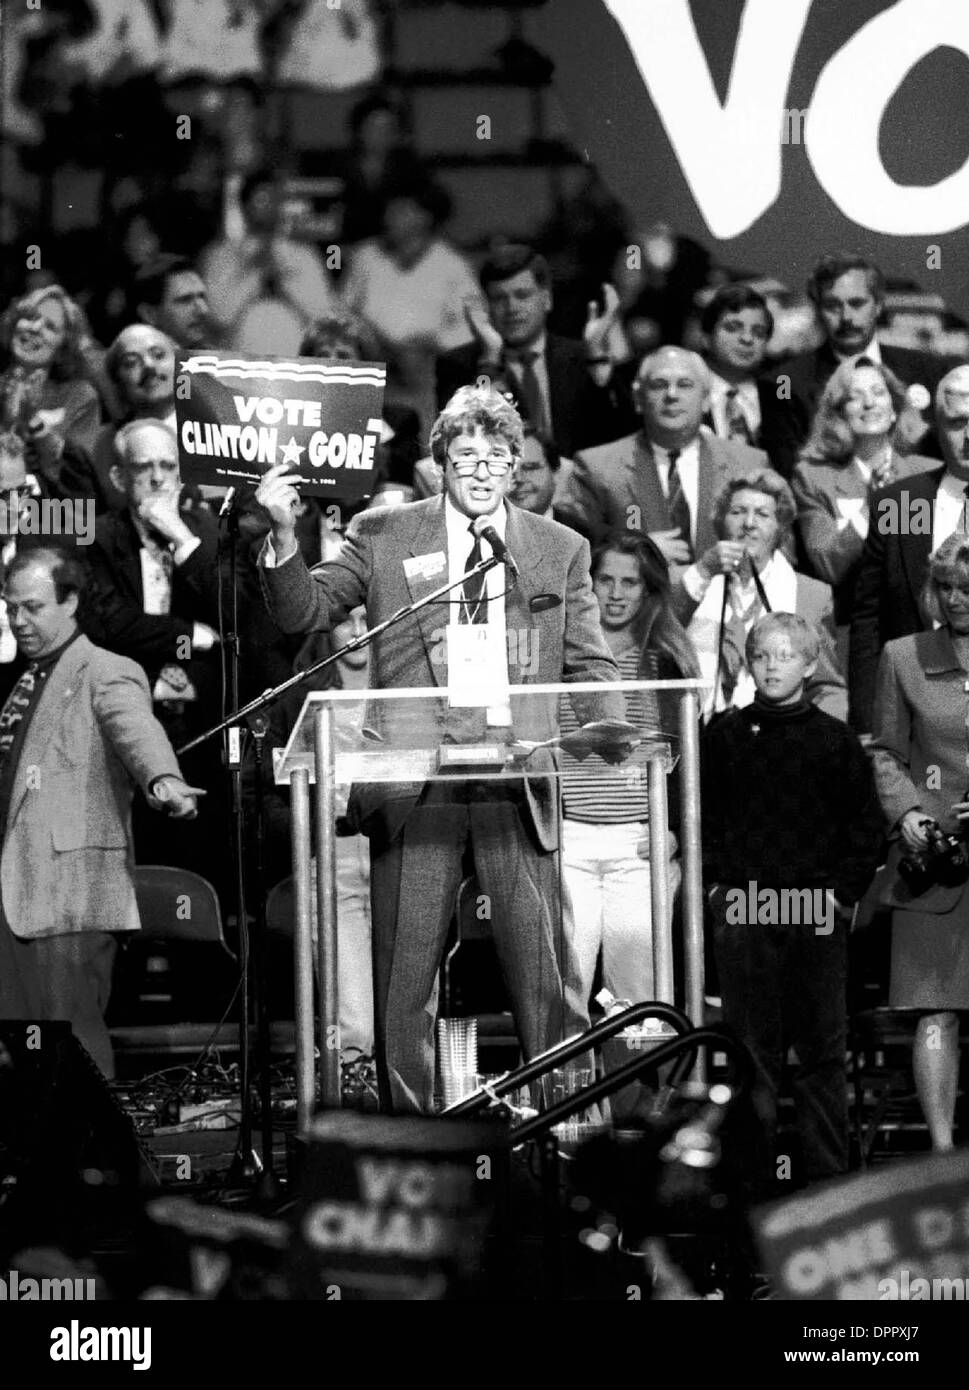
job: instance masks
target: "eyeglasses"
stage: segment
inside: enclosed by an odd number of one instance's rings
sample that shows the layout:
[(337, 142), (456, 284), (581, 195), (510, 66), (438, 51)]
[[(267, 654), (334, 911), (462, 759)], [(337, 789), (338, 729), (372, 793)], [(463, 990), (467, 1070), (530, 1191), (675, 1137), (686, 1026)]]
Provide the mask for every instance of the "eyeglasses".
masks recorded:
[(472, 476), (476, 474), (481, 463), (485, 463), (490, 475), (496, 477), (506, 475), (516, 462), (514, 456), (508, 451), (495, 450), (485, 456), (477, 454), (474, 450), (462, 450), (448, 456), (457, 476)]

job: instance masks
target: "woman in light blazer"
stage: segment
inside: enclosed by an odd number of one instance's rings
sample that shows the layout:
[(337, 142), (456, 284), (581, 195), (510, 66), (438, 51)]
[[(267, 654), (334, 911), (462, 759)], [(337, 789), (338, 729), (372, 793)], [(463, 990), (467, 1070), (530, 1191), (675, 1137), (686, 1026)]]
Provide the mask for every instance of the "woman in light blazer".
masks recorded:
[(865, 357), (838, 366), (821, 395), (810, 435), (791, 479), (797, 505), (800, 536), (811, 573), (833, 587), (839, 659), (843, 669), (847, 669), (847, 648), (855, 579), (868, 528), (870, 495), (897, 479), (937, 468), (939, 461), (903, 452), (907, 420), (911, 418), (919, 399), (902, 384), (886, 367)]
[(897, 870), (902, 856), (927, 850), (926, 822), (935, 820), (943, 831), (961, 836), (969, 825), (967, 796), (969, 731), (969, 538), (956, 532), (931, 556), (922, 599), (927, 613), (942, 626), (888, 642), (880, 660), (872, 749), (877, 789), (892, 839), (883, 901), (893, 908), (890, 1007), (923, 1011), (914, 1036), (913, 1065), (916, 1087), (935, 1151), (951, 1150), (959, 1063), (958, 1010), (969, 1010), (969, 882), (932, 885), (916, 894)]

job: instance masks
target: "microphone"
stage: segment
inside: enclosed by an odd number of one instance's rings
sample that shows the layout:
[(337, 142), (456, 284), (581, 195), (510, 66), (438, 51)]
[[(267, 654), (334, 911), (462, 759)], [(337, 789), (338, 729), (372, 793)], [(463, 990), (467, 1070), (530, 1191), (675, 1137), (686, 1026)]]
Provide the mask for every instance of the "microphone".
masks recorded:
[(236, 487), (231, 486), (227, 491), (218, 514), (219, 522), (230, 514), (236, 497), (237, 491)]
[(496, 557), (505, 564), (516, 581), (520, 578), (518, 567), (504, 542), (486, 516), (480, 516), (473, 522), (473, 530), (476, 537), (487, 541)]

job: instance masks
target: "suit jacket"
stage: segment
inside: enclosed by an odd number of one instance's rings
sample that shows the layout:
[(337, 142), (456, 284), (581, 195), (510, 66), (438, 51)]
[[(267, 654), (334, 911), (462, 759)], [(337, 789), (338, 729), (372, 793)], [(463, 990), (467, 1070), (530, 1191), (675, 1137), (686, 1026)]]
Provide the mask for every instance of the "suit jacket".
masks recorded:
[[(859, 732), (871, 732), (878, 664), (882, 648), (890, 641), (931, 627), (920, 608), (919, 595), (925, 576), (932, 543), (931, 521), (925, 531), (920, 527), (879, 525), (873, 516), (856, 574), (850, 634), (849, 661), (849, 684), (852, 726)], [(945, 470), (940, 468), (898, 480), (878, 493), (876, 507), (878, 516), (890, 517), (889, 508), (896, 507), (901, 521), (917, 504), (927, 502), (934, 515), (934, 500)]]
[[(771, 375), (772, 380), (785, 376), (789, 377), (792, 394), (803, 402), (807, 409), (805, 421), (805, 437), (822, 391), (841, 360), (826, 342), (815, 350), (781, 361)], [(925, 386), (934, 400), (935, 389), (942, 377), (958, 363), (958, 359), (918, 350), (879, 344), (882, 363), (906, 386), (918, 383)], [(930, 432), (919, 444), (921, 452), (931, 457), (942, 457), (934, 429), (934, 412), (931, 406), (926, 416), (932, 424)]]
[[(855, 582), (864, 544), (864, 540), (851, 524), (838, 530), (839, 499), (869, 502), (870, 491), (851, 461), (842, 464), (802, 461), (795, 469), (791, 483), (798, 506), (798, 518), (805, 554), (814, 576), (833, 587), (835, 602), (835, 622), (840, 625), (850, 622), (853, 609)], [(893, 459), (898, 479), (937, 469), (937, 462), (920, 455), (903, 456), (895, 454)]]
[[(805, 404), (796, 396), (786, 399), (779, 398), (776, 381), (771, 377), (758, 379), (756, 383), (761, 420), (760, 427), (754, 445), (767, 454), (771, 464), (785, 479), (790, 480), (801, 447), (808, 430), (809, 418)], [(715, 433), (713, 418), (708, 414), (704, 422)]]
[[(648, 532), (671, 529), (672, 521), (651, 448), (643, 431), (577, 455), (570, 478), (558, 503), (568, 521), (595, 545), (615, 530), (633, 529)], [(715, 540), (712, 517), (715, 498), (729, 479), (770, 468), (766, 453), (741, 443), (722, 440), (706, 431), (700, 434), (700, 458), (695, 553), (702, 554)]]
[[(366, 603), (368, 626), (375, 626), (406, 605), (427, 595), (447, 581), (447, 540), (443, 496), (409, 504), (359, 513), (349, 527), (340, 558), (309, 571), (298, 553), (278, 568), (260, 570), (270, 612), (284, 632), (333, 629), (357, 604)], [(528, 643), (516, 642), (509, 659), (509, 682), (521, 684), (619, 680), (619, 673), (601, 633), (598, 606), (591, 586), (588, 543), (568, 528), (509, 505), (505, 542), (520, 567), (520, 579), (505, 594), (506, 629), (528, 633)], [(416, 617), (388, 630), (373, 643), (371, 671), (374, 688), (383, 690), (410, 687), (447, 688), (448, 672), (445, 633), (451, 605), (424, 607)], [(392, 744), (401, 739), (410, 746), (434, 747), (449, 739), (463, 743), (484, 736), (484, 710), (445, 710), (444, 702), (374, 702), (370, 724)], [(392, 839), (419, 797), (422, 783), (394, 787), (354, 788), (348, 811), (350, 822), (368, 833), (383, 828)], [(557, 733), (556, 697), (511, 700), (515, 735), (540, 741)], [(547, 777), (525, 778), (533, 830), (546, 850), (558, 845), (554, 793)], [(581, 723), (608, 715), (623, 718), (622, 698), (577, 695), (574, 702)], [(406, 564), (412, 557), (440, 555), (445, 563), (431, 574)], [(545, 611), (533, 611), (532, 601), (547, 593), (563, 600)], [(536, 773), (550, 766), (535, 759)], [(379, 811), (383, 827), (373, 820)]]
[[(966, 758), (966, 673), (956, 657), (948, 628), (920, 632), (888, 642), (879, 664), (874, 719), (873, 766), (878, 794), (890, 832), (909, 809), (920, 808), (950, 833), (959, 827), (951, 812), (952, 805), (965, 799), (967, 783)], [(942, 913), (951, 911), (963, 898), (964, 886), (934, 886), (915, 898), (897, 871), (902, 845), (894, 842), (883, 879), (882, 901), (891, 906)]]
[(94, 540), (87, 552), (91, 586), (81, 613), (81, 627), (96, 643), (140, 663), (153, 683), (164, 664), (179, 660), (180, 639), (191, 638), (194, 622), (201, 621), (218, 628), (217, 526), (213, 517), (205, 510), (182, 513), (182, 518), (202, 542), (183, 564), (173, 570), (171, 612), (167, 615), (147, 615), (143, 611), (144, 595), (140, 556), (141, 541), (127, 508), (123, 512), (103, 514), (97, 521)]
[[(623, 425), (610, 389), (597, 387), (588, 372), (583, 343), (548, 333), (546, 340), (545, 360), (549, 381), (549, 401), (553, 437), (562, 453), (570, 457), (579, 449), (616, 438), (622, 431)], [(476, 341), (442, 355), (437, 359), (436, 382), (438, 409), (442, 408), (459, 387), (472, 384), (478, 379), (481, 350)]]
[(139, 925), (132, 872), (134, 862), (130, 810), (134, 783), (144, 790), (159, 776), (179, 773), (178, 763), (164, 730), (152, 714), (150, 693), (143, 672), (132, 662), (96, 647), (82, 634), (71, 644), (54, 666), (29, 725), (20, 754), (20, 768), (37, 767), (36, 782), (18, 774), (9, 810), (0, 866), (3, 907), (12, 932), (23, 939), (87, 931), (135, 930)]
[[(820, 639), (820, 651), (815, 674), (805, 683), (805, 696), (826, 713), (847, 723), (848, 715), (848, 694), (844, 677), (840, 669), (835, 649), (832, 594), (829, 586), (797, 572), (796, 582), (795, 613), (815, 625)], [(674, 585), (672, 595), (675, 611), (684, 627), (688, 626), (698, 606), (689, 595), (680, 580)]]

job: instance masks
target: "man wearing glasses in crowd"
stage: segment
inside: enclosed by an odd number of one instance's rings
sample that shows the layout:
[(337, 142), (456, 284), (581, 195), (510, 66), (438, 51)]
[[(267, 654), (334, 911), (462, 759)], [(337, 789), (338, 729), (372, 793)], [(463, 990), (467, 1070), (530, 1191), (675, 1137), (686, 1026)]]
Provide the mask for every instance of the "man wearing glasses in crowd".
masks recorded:
[[(444, 494), (401, 507), (365, 511), (353, 519), (338, 557), (308, 572), (295, 542), (298, 489), (282, 464), (266, 473), (255, 495), (273, 523), (260, 563), (271, 614), (284, 631), (331, 630), (359, 604), (366, 604), (368, 627), (466, 573), (492, 547), (474, 529), (488, 523), (517, 562), (518, 577), (505, 565), (468, 579), (441, 602), (385, 632), (372, 646), (373, 684), (377, 688), (443, 687), (436, 715), (402, 700), (398, 710), (374, 703), (386, 742), (395, 742), (391, 724), (409, 723), (403, 745), (413, 741), (421, 718), (428, 747), (448, 743), (509, 743), (518, 738), (540, 739), (556, 733), (554, 698), (542, 709), (509, 696), (508, 686), (537, 682), (617, 680), (619, 674), (601, 634), (586, 541), (554, 521), (505, 505), (523, 445), (522, 421), (513, 406), (492, 387), (464, 387), (451, 398), (430, 432), (431, 454), (443, 472)], [(526, 778), (354, 787), (347, 812), (353, 824), (370, 837), (377, 1067), (384, 1109), (427, 1112), (432, 1106), (437, 979), (468, 842), (471, 846), (479, 890), (490, 901), (491, 926), (525, 1056), (529, 1057), (588, 1025), (563, 996), (564, 945), (559, 912), (557, 792), (539, 753)], [(610, 699), (585, 694), (574, 701), (580, 724), (614, 712)], [(478, 708), (453, 707), (458, 682), (479, 695)]]

